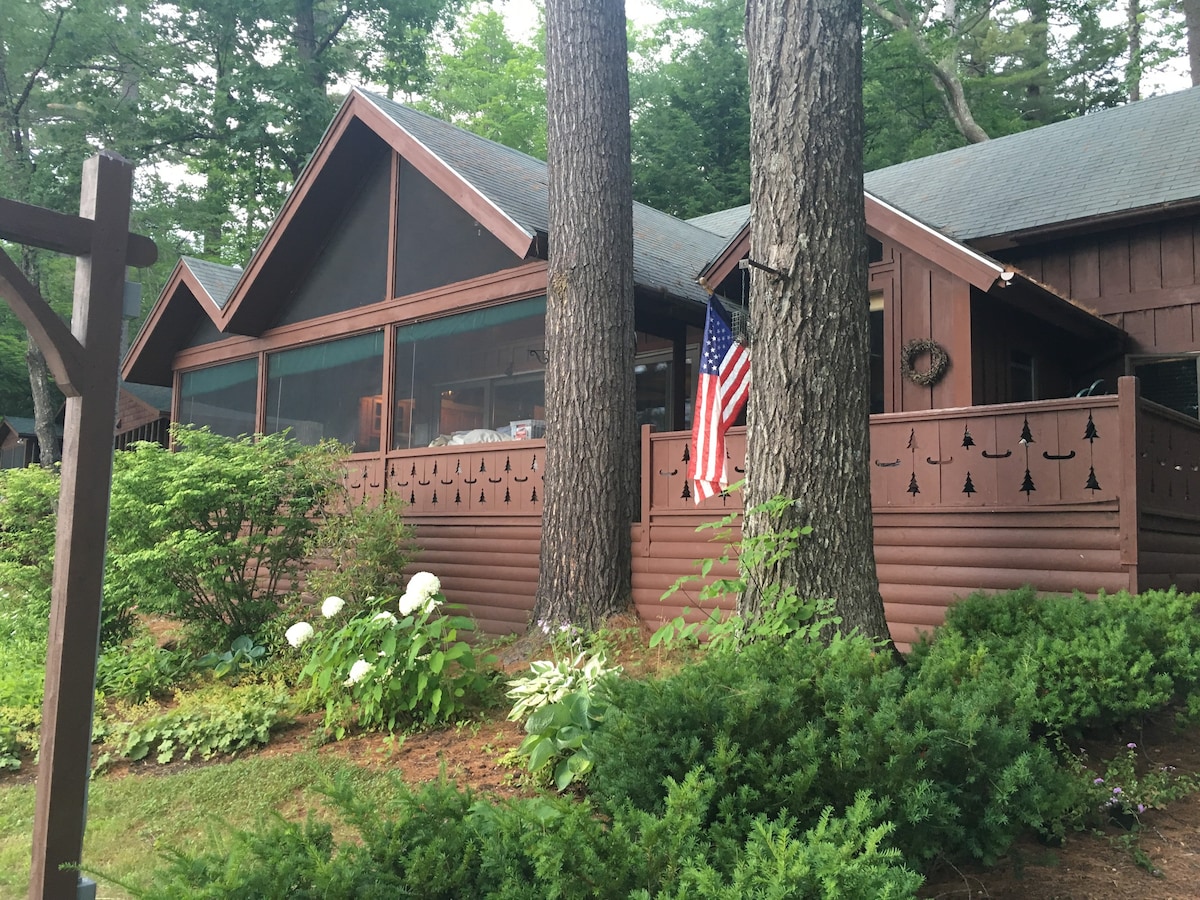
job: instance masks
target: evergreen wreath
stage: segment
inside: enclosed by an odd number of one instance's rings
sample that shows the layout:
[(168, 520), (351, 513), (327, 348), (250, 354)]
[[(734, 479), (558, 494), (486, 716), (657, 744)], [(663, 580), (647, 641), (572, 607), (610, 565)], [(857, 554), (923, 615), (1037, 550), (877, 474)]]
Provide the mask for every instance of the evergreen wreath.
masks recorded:
[[(943, 347), (932, 339), (912, 339), (904, 345), (901, 355), (901, 372), (903, 376), (919, 386), (925, 387), (935, 385), (943, 376), (949, 364), (949, 356)], [(930, 359), (929, 368), (923, 372), (916, 371), (912, 365), (916, 359), (927, 352)]]

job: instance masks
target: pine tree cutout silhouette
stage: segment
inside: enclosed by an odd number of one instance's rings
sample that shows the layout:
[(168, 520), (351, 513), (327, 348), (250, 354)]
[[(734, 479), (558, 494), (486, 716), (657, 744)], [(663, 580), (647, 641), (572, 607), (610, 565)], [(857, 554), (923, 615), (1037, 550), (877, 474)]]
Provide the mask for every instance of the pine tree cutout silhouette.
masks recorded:
[(1089, 469), (1089, 475), (1084, 488), (1094, 491), (1101, 490), (1101, 487), (1096, 477), (1093, 465)]
[(920, 491), (917, 480), (915, 475), (915, 471), (913, 471), (906, 491), (915, 496), (916, 494), (920, 493)]
[(910, 436), (907, 445), (907, 449), (914, 451), (917, 449), (917, 446), (915, 438), (915, 429), (910, 429)]
[(1100, 436), (1092, 418), (1092, 414), (1090, 412), (1085, 430), (1084, 439), (1093, 442)]
[(686, 463), (690, 461), (690, 451), (689, 444), (685, 443), (683, 451), (682, 461)]
[(975, 493), (976, 489), (973, 483), (969, 470), (966, 474), (966, 480), (962, 492), (970, 495)]
[(1027, 417), (1024, 420), (1023, 426), (1020, 438), (1020, 442), (1027, 445), (1035, 442), (1031, 432)]
[(685, 500), (691, 499), (692, 496), (690, 490), (689, 484), (687, 479), (685, 478), (681, 498)]
[(1023, 482), (1020, 491), (1026, 493), (1027, 497), (1032, 492), (1037, 490), (1031, 476), (1030, 470), (1026, 468)]
[(975, 443), (967, 425), (964, 425), (964, 434), (962, 444), (962, 448), (969, 448), (975, 445)]
[(458, 489), (456, 489), (456, 494), (454, 502), (456, 505), (460, 505), (462, 501), (461, 500), (461, 491)]

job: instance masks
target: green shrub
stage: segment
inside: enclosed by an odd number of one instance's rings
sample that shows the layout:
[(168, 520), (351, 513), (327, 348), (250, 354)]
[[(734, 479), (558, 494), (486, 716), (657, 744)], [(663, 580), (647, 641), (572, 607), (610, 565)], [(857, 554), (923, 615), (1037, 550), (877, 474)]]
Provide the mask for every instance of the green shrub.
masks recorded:
[(124, 644), (106, 649), (99, 658), (97, 668), (97, 690), (106, 698), (128, 703), (142, 703), (151, 698), (169, 695), (174, 687), (189, 676), (193, 669), (193, 663), (185, 652), (160, 648), (153, 635), (144, 631)]
[(229, 647), (239, 636), (262, 638), (269, 622), (279, 613), (284, 581), (295, 579), (306, 547), (317, 529), (316, 521), (341, 480), (340, 445), (304, 447), (282, 434), (232, 440), (202, 430), (176, 427), (171, 434), (179, 453), (148, 443), (116, 456), (110, 528), (110, 559), (107, 595), (185, 623), (198, 643), (206, 647)]
[(1117, 725), (1165, 708), (1175, 699), (1188, 699), (1200, 684), (1200, 595), (1182, 595), (1173, 591), (1110, 595), (1091, 600), (1079, 594), (1071, 597), (1038, 597), (1031, 588), (995, 595), (974, 595), (951, 607), (935, 641), (916, 645), (910, 660), (914, 668), (939, 667), (954, 671), (937, 657), (967, 653), (1011, 679), (1020, 692), (1021, 714), (1034, 720), (1044, 730), (1073, 738), (1098, 725)]
[[(0, 470), (0, 630), (0, 644), (4, 635), (22, 637), (44, 643), (51, 604), (57, 507), (60, 480), (58, 470), (35, 468)], [(101, 642), (106, 646), (118, 643), (130, 633), (135, 618), (129, 598), (105, 595), (101, 610)]]
[(97, 762), (98, 767), (109, 758), (118, 757), (136, 761), (152, 757), (161, 765), (178, 758), (189, 760), (196, 755), (206, 760), (219, 753), (232, 753), (254, 744), (267, 744), (271, 729), (289, 718), (290, 698), (286, 691), (261, 685), (251, 685), (231, 688), (213, 687), (193, 692), (176, 694), (174, 706), (164, 711), (157, 706), (125, 708), (121, 714), (129, 719), (110, 725), (105, 742), (106, 753)]
[(1026, 827), (1056, 830), (1076, 800), (1071, 777), (1047, 748), (1030, 740), (1030, 722), (1005, 718), (1012, 705), (1010, 683), (994, 678), (965, 682), (952, 690), (919, 681), (864, 639), (835, 637), (828, 648), (805, 640), (753, 644), (736, 654), (715, 654), (669, 678), (652, 682), (617, 681), (604, 727), (595, 733), (592, 790), (610, 812), (627, 802), (651, 812), (663, 809), (666, 779), (678, 780), (698, 765), (710, 772), (716, 784), (711, 826), (715, 834), (744, 834), (754, 817), (787, 814), (801, 827), (813, 826), (824, 808), (849, 809), (860, 791), (869, 790), (884, 803), (897, 827), (895, 842), (909, 861), (920, 862), (939, 855), (995, 858)]
[(920, 875), (904, 867), (899, 851), (884, 842), (895, 829), (891, 823), (876, 824), (879, 811), (866, 792), (861, 792), (843, 818), (834, 818), (830, 806), (823, 810), (814, 827), (797, 837), (787, 823), (757, 821), (732, 872), (727, 876), (706, 863), (687, 865), (674, 880), (675, 890), (664, 890), (655, 896), (661, 900), (739, 900), (746, 897), (780, 900), (863, 898), (886, 900), (913, 897), (923, 881)]
[(235, 681), (239, 675), (248, 670), (253, 670), (260, 666), (266, 653), (266, 647), (256, 644), (250, 636), (242, 635), (235, 639), (228, 650), (221, 653), (212, 652), (198, 659), (195, 664), (197, 668), (210, 669), (216, 678), (232, 676)]
[(287, 641), (297, 648), (310, 640), (308, 658), (300, 677), (309, 681), (308, 702), (325, 706), (325, 730), (340, 740), (351, 725), (370, 730), (406, 728), (412, 725), (428, 726), (453, 719), (481, 696), (489, 681), (477, 671), (473, 650), (458, 634), (474, 630), (474, 622), (466, 616), (438, 614), (444, 602), (437, 577), (423, 571), (414, 575), (398, 605), (399, 617), (388, 611), (377, 611), (374, 605), (354, 612), (340, 597), (327, 598), (321, 610), (330, 625), (318, 634), (307, 622), (296, 623), (287, 632)]
[(251, 833), (239, 833), (208, 851), (172, 854), (167, 868), (143, 897), (200, 898), (383, 898), (414, 896), (436, 900), (471, 897), (483, 900), (524, 900), (533, 896), (581, 900), (588, 898), (779, 897), (912, 897), (921, 877), (903, 869), (894, 851), (883, 846), (891, 826), (878, 820), (881, 809), (863, 794), (842, 819), (825, 810), (803, 835), (793, 838), (794, 826), (780, 818), (755, 820), (729, 853), (718, 853), (703, 826), (714, 785), (699, 769), (669, 788), (663, 814), (655, 815), (625, 807), (606, 819), (590, 803), (541, 798), (490, 804), (440, 783), (416, 791), (401, 790), (398, 800), (381, 808), (374, 798), (357, 797), (344, 780), (329, 793), (353, 835), (344, 844), (335, 845), (329, 825), (269, 823)]
[(413, 533), (401, 518), (405, 503), (397, 494), (387, 493), (380, 500), (369, 502), (352, 502), (343, 493), (341, 502), (326, 508), (317, 532), (310, 541), (308, 554), (318, 559), (327, 558), (331, 566), (312, 569), (307, 579), (308, 589), (317, 596), (339, 596), (354, 603), (365, 603), (370, 596), (383, 597), (401, 595), (403, 586), (403, 572), (411, 561)]

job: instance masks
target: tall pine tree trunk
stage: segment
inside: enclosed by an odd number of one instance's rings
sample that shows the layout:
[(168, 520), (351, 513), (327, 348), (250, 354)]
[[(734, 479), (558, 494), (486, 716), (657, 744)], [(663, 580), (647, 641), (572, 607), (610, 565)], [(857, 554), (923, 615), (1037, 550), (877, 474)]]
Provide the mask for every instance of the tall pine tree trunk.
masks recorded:
[(1200, 0), (1181, 0), (1184, 15), (1191, 84), (1193, 86), (1200, 85)]
[(533, 619), (556, 624), (569, 622), (591, 630), (609, 615), (627, 608), (631, 593), (631, 521), (637, 501), (636, 430), (633, 369), (634, 333), (629, 102), (624, 0), (549, 0), (546, 5), (549, 204), (549, 262), (546, 325), (547, 366), (546, 375), (547, 454), (540, 571)]
[[(765, 575), (778, 584), (796, 587), (803, 598), (835, 598), (845, 631), (856, 625), (872, 637), (887, 639), (888, 633), (875, 569), (869, 474), (869, 316), (862, 164), (861, 5), (853, 0), (747, 0), (747, 35), (751, 97), (751, 258), (786, 274), (753, 271), (750, 305), (753, 379), (748, 412), (746, 505), (749, 509), (779, 493), (796, 500), (781, 526), (812, 525), (812, 535), (801, 539), (798, 552)], [(744, 525), (748, 537), (763, 533), (769, 525), (764, 516), (751, 514)], [(762, 597), (751, 590), (740, 600), (743, 613), (757, 615)]]
[(1140, 87), (1143, 71), (1143, 65), (1141, 39), (1142, 29), (1142, 10), (1140, 0), (1127, 0), (1126, 13), (1126, 32), (1128, 51), (1128, 59), (1125, 71), (1125, 78), (1128, 98), (1131, 102), (1141, 100)]

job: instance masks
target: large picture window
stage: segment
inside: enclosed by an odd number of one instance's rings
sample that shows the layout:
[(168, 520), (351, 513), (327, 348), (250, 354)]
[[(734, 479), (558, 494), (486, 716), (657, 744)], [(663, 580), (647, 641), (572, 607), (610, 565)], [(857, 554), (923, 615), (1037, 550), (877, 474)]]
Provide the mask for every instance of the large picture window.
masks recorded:
[(275, 353), (268, 356), (266, 430), (274, 433), (290, 429), (293, 436), (303, 444), (315, 444), (324, 439), (335, 439), (352, 446), (355, 452), (374, 452), (380, 449), (382, 414), (383, 335), (381, 331)]
[(183, 373), (181, 377), (180, 404), (177, 420), (182, 423), (208, 427), (212, 432), (230, 437), (255, 433), (256, 427), (258, 361), (255, 357), (234, 362)]
[(544, 424), (545, 298), (535, 298), (397, 328), (395, 351), (395, 407), (392, 430), (392, 447), (397, 450), (448, 441), (467, 432), (475, 432), (474, 438), (541, 437)]

